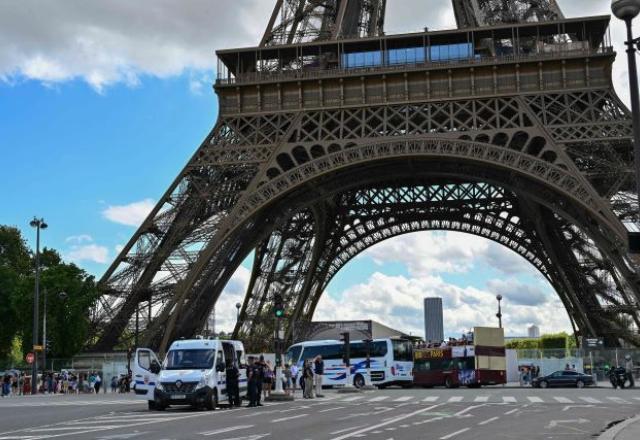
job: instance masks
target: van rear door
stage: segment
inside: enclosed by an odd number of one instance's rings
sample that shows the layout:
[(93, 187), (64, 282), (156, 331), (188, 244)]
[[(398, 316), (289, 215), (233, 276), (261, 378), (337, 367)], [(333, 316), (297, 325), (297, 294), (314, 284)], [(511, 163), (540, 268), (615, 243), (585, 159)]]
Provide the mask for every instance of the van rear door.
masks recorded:
[(153, 351), (146, 348), (137, 348), (135, 354), (134, 361), (132, 369), (135, 393), (138, 396), (147, 400), (154, 400), (154, 392), (159, 374), (152, 372), (152, 365), (157, 364), (159, 367), (160, 363), (157, 357)]

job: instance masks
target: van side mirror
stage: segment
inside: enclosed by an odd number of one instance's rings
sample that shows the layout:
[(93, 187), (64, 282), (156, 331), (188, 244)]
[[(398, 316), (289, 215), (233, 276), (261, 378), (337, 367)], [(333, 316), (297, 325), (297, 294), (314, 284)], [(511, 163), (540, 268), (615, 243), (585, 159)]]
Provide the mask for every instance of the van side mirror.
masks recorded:
[(150, 371), (154, 374), (156, 374), (160, 373), (161, 369), (161, 367), (158, 362), (154, 361), (153, 360), (150, 366)]
[(216, 371), (219, 372), (224, 372), (225, 370), (225, 365), (221, 363), (218, 363), (216, 367)]

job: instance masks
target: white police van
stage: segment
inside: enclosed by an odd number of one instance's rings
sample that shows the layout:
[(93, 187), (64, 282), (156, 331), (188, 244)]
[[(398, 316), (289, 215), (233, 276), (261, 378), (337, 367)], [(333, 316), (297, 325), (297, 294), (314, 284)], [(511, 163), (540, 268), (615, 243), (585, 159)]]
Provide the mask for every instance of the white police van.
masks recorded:
[(135, 361), (132, 369), (135, 394), (140, 397), (146, 399), (150, 410), (162, 410), (171, 405), (189, 405), (193, 407), (204, 407), (213, 411), (220, 401), (228, 401), (226, 385), (226, 361), (233, 363), (240, 369), (239, 386), (242, 393), (247, 387), (247, 380), (245, 370), (245, 352), (242, 342), (238, 341), (211, 339), (194, 339), (192, 340), (179, 340), (172, 343), (161, 365), (153, 350), (145, 348), (138, 348), (135, 353)]

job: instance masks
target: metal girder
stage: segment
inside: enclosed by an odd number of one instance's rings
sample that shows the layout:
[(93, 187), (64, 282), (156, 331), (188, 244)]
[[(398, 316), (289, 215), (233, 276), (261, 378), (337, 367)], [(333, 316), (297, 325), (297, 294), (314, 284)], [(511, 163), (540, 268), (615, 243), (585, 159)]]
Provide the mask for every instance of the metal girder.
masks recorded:
[[(234, 85), (217, 84), (222, 113), (215, 127), (99, 282), (104, 293), (94, 321), (93, 348), (107, 350), (131, 340), (136, 314), (144, 310), (144, 319), (138, 319), (141, 341), (160, 349), (173, 338), (197, 334), (236, 267), (255, 248), (256, 258), (248, 295), (235, 333), (262, 343), (271, 336), (270, 304), (275, 290), (287, 293), (290, 320), (308, 320), (328, 282), (357, 253), (386, 238), (416, 230), (457, 230), (489, 238), (518, 252), (544, 274), (559, 294), (579, 334), (601, 333), (609, 338), (637, 343), (635, 332), (640, 325), (640, 282), (635, 264), (626, 252), (627, 232), (622, 223), (638, 219), (637, 201), (628, 195), (635, 187), (629, 113), (611, 88), (612, 51), (597, 47), (585, 57), (552, 52), (535, 61), (484, 58), (480, 61), (372, 67), (364, 74), (341, 69), (270, 72), (266, 80), (249, 72)], [(381, 35), (384, 16), (385, 0), (278, 0), (261, 46)], [(554, 20), (562, 14), (552, 0), (453, 0), (460, 27), (489, 26), (497, 23)], [(301, 43), (294, 52), (299, 55), (310, 45)]]
[(384, 27), (384, 18), (386, 6), (386, 0), (278, 0), (276, 4), (261, 42), (259, 46), (269, 46), (299, 43), (320, 40), (374, 36), (382, 35)]
[(452, 0), (456, 20), (459, 28), (476, 27), (488, 26), (507, 23), (518, 23), (536, 21), (540, 22), (557, 20), (564, 18), (561, 10), (555, 0)]

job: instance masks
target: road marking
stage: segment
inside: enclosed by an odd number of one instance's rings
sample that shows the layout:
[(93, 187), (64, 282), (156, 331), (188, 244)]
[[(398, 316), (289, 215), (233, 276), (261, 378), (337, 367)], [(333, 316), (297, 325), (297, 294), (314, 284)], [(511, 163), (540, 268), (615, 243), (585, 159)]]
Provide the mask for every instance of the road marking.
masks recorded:
[(367, 425), (358, 425), (360, 426), (355, 426), (343, 429), (336, 431), (330, 433), (330, 435), (334, 435), (358, 429), (363, 427)]
[(338, 402), (350, 402), (364, 398), (361, 396), (353, 396), (355, 397), (344, 398), (346, 399), (342, 399)]
[(439, 398), (439, 396), (428, 396), (421, 401), (426, 402), (434, 402), (438, 400)]
[(406, 414), (393, 418), (381, 423), (350, 433), (335, 438), (332, 440), (343, 440), (347, 438), (357, 436), (366, 432), (372, 431), (387, 425), (401, 421), (429, 411), (441, 405), (433, 405), (407, 414)]
[(398, 398), (397, 398), (392, 401), (394, 402), (405, 402), (413, 399), (413, 396), (403, 396)]
[(629, 404), (631, 403), (621, 398), (617, 397), (607, 397), (607, 399), (611, 400), (617, 403), (625, 404)]
[(453, 396), (447, 400), (449, 401), (447, 402), (460, 402), (464, 399), (463, 398), (462, 396)]
[(599, 400), (591, 397), (580, 397), (580, 399), (586, 402), (591, 403), (598, 404), (603, 403)]
[(582, 424), (587, 423), (590, 421), (589, 420), (582, 418), (578, 419), (566, 420), (553, 420), (547, 425), (547, 429), (557, 427), (560, 423), (567, 424)]
[(289, 420), (295, 419), (308, 416), (310, 414), (300, 414), (298, 415), (286, 417), (281, 418), (272, 420), (271, 423), (276, 423)]
[(320, 413), (328, 412), (337, 410), (347, 408), (345, 407), (332, 407), (334, 408), (330, 408), (318, 411)]
[(390, 397), (388, 396), (379, 396), (372, 398), (368, 401), (371, 402), (377, 402), (388, 399)]
[(516, 403), (517, 401), (517, 399), (515, 397), (511, 396), (503, 396), (503, 402), (508, 403)]
[(555, 400), (560, 403), (574, 403), (573, 400), (563, 397), (554, 397)]
[(543, 399), (539, 398), (541, 397), (533, 396), (528, 396), (527, 398), (530, 402), (535, 403), (543, 403)]
[[(466, 413), (467, 412), (472, 410), (478, 408), (486, 406), (487, 405), (481, 404), (480, 405), (476, 405), (470, 406), (458, 412), (453, 414), (454, 417), (459, 417)], [(471, 417), (471, 415), (467, 415), (467, 417)]]
[(213, 431), (199, 433), (201, 434), (199, 435), (210, 436), (218, 434), (245, 429), (253, 428), (256, 425), (241, 425), (239, 426), (238, 426), (223, 428)]
[(470, 428), (465, 428), (460, 430), (444, 436), (439, 438), (441, 439), (439, 440), (446, 440), (448, 439), (456, 436), (470, 430)]
[(500, 418), (496, 416), (488, 419), (482, 422), (478, 423), (478, 425), (485, 425), (499, 419)]
[(476, 398), (475, 396), (474, 402), (487, 402), (489, 400), (489, 396), (477, 396)]
[(516, 408), (514, 409), (513, 409), (504, 413), (505, 415), (509, 415), (514, 413), (520, 410), (518, 409), (520, 408)]

